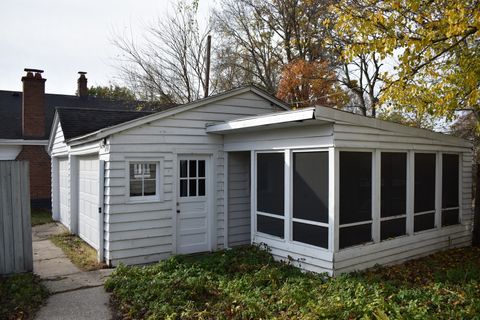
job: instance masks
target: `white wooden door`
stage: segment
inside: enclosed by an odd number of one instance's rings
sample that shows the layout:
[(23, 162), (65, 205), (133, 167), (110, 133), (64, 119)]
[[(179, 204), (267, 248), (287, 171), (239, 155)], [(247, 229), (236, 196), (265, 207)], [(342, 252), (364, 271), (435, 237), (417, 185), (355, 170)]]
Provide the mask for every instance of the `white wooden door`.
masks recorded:
[(98, 250), (99, 244), (99, 232), (98, 227), (99, 211), (98, 213), (99, 203), (99, 199), (98, 195), (99, 191), (99, 163), (98, 156), (83, 157), (79, 158), (78, 169), (79, 167), (79, 196), (78, 200), (79, 210), (78, 209), (79, 215), (78, 223), (79, 229), (79, 236), (94, 248)]
[(58, 177), (59, 186), (58, 190), (59, 208), (58, 206), (60, 212), (59, 216), (60, 222), (64, 225), (70, 230), (70, 215), (69, 211), (70, 207), (70, 201), (69, 182), (70, 184), (69, 175), (69, 162), (68, 157), (64, 159), (58, 159), (58, 168), (59, 172)]
[(209, 210), (208, 199), (210, 196), (208, 186), (210, 182), (209, 167), (209, 159), (205, 156), (178, 156), (178, 180), (177, 184), (178, 188), (177, 195), (177, 253), (183, 254), (210, 251), (209, 238)]

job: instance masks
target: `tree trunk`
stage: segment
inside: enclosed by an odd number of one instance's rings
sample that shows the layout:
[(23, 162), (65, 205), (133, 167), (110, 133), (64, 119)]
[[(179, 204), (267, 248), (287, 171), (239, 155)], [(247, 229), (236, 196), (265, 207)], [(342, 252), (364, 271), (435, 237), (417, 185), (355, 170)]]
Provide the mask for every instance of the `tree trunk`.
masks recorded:
[(480, 163), (476, 163), (476, 179), (475, 192), (474, 213), (474, 217), (473, 236), (473, 240), (472, 238), (473, 245), (480, 246)]

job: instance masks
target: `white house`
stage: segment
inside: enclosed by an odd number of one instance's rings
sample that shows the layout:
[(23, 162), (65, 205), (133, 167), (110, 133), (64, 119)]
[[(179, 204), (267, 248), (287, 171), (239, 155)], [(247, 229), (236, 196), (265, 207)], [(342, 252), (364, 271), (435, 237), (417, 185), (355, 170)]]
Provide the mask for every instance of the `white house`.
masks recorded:
[(52, 157), (52, 215), (98, 250), (100, 259), (111, 265), (154, 262), (172, 255), (207, 251), (253, 243), (266, 243), (277, 259), (290, 260), (304, 269), (332, 274), (367, 268), (379, 264), (391, 264), (451, 247), (463, 246), (471, 244), (472, 214), (471, 184), (471, 144), (465, 140), (421, 129), (417, 129), (328, 108), (320, 107), (291, 111), (286, 105), (255, 87), (245, 87), (153, 114), (128, 113), (94, 110), (80, 114), (74, 109), (57, 110), (49, 143), (49, 151)]

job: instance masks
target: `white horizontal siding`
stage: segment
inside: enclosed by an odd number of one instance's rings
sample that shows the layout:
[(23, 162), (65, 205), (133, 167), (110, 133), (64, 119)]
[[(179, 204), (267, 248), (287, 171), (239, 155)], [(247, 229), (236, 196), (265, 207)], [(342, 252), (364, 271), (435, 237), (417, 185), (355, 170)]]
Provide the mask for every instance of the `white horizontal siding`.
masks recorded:
[[(213, 171), (214, 200), (210, 209), (214, 210), (216, 219), (214, 233), (216, 237), (214, 247), (221, 248), (224, 244), (224, 166), (223, 139), (222, 135), (208, 134), (204, 131), (207, 125), (243, 117), (267, 113), (279, 110), (267, 101), (253, 93), (249, 92), (243, 94), (149, 123), (109, 137), (107, 142), (108, 156), (105, 165), (105, 254), (107, 261), (114, 265), (121, 261), (128, 264), (154, 262), (169, 256), (174, 252), (175, 238), (175, 224), (173, 210), (176, 206), (175, 191), (176, 186), (175, 169), (176, 154), (189, 153), (211, 153)], [(137, 203), (129, 202), (127, 197), (126, 160), (135, 158), (144, 159), (162, 159), (163, 165), (160, 177), (163, 190), (160, 201), (145, 203)]]
[(283, 240), (278, 240), (268, 237), (264, 237), (258, 234), (256, 234), (253, 242), (257, 244), (265, 244), (276, 260), (283, 261), (293, 264), (301, 268), (312, 272), (333, 274), (333, 254), (330, 252), (310, 246), (299, 245), (294, 243), (288, 243)]
[(68, 155), (68, 146), (66, 145), (64, 136), (62, 128), (60, 123), (58, 122), (55, 133), (54, 140), (52, 144), (51, 151), (51, 156), (63, 156)]
[(455, 247), (465, 246), (471, 244), (471, 232), (467, 226), (461, 225), (444, 227), (439, 230), (433, 230), (425, 231), (416, 235), (403, 237), (374, 244), (368, 244), (342, 250), (335, 254), (335, 274), (365, 269), (377, 265), (389, 265), (399, 263), (409, 259), (427, 255), (437, 251)]
[(250, 178), (250, 152), (231, 152), (228, 156), (228, 242), (229, 247), (249, 244), (251, 240), (250, 231), (251, 226), (250, 217), (250, 186), (249, 182)]
[(251, 132), (234, 133), (225, 135), (224, 142), (226, 151), (266, 150), (271, 149), (294, 148), (304, 148), (327, 147), (333, 145), (333, 136), (332, 125), (328, 124), (311, 124), (313, 125), (291, 127), (274, 129), (267, 129)]
[(366, 127), (353, 124), (340, 124), (337, 123), (333, 125), (334, 140), (335, 147), (368, 148), (395, 149), (428, 150), (436, 150), (447, 149), (453, 151), (466, 151), (466, 148), (457, 145), (449, 139), (439, 140), (416, 136), (413, 134), (394, 132)]

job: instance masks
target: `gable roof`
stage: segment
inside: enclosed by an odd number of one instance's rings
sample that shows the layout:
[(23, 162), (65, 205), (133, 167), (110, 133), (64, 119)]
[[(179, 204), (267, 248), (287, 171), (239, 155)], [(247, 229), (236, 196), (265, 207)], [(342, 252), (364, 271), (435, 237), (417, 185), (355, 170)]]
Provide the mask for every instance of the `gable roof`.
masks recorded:
[[(176, 106), (175, 104), (157, 104), (140, 101), (130, 101), (91, 97), (79, 97), (75, 95), (49, 94), (45, 94), (45, 136), (37, 138), (39, 140), (48, 139), (53, 121), (56, 107), (84, 108), (114, 110), (134, 110), (140, 105), (148, 107), (146, 109), (161, 111), (169, 109)], [(10, 91), (0, 90), (0, 139), (22, 139), (22, 92), (16, 91)]]
[(81, 136), (69, 139), (69, 143), (80, 144), (90, 141), (101, 139), (110, 135), (161, 119), (175, 114), (193, 109), (207, 104), (212, 103), (248, 92), (251, 92), (265, 99), (274, 105), (286, 110), (290, 110), (290, 107), (285, 103), (259, 88), (255, 86), (246, 86), (234, 89), (218, 94), (214, 95), (172, 108), (162, 111), (137, 119), (129, 121), (107, 128), (103, 128), (91, 133)]
[(68, 108), (62, 107), (57, 109), (58, 118), (62, 127), (63, 135), (66, 140), (93, 132), (94, 132), (100, 129), (109, 127), (132, 120), (150, 115), (155, 112), (142, 112), (138, 111), (116, 110), (95, 109), (83, 108)]
[(225, 122), (207, 127), (206, 131), (210, 133), (218, 133), (222, 134), (256, 130), (263, 128), (281, 128), (294, 125), (328, 123), (337, 124), (350, 124), (378, 129), (380, 130), (393, 132), (436, 140), (444, 141), (464, 147), (471, 148), (471, 143), (464, 139), (426, 129), (411, 127), (392, 122), (364, 116), (337, 109), (320, 106), (316, 107), (301, 109), (279, 113), (268, 114), (255, 117), (249, 117)]

